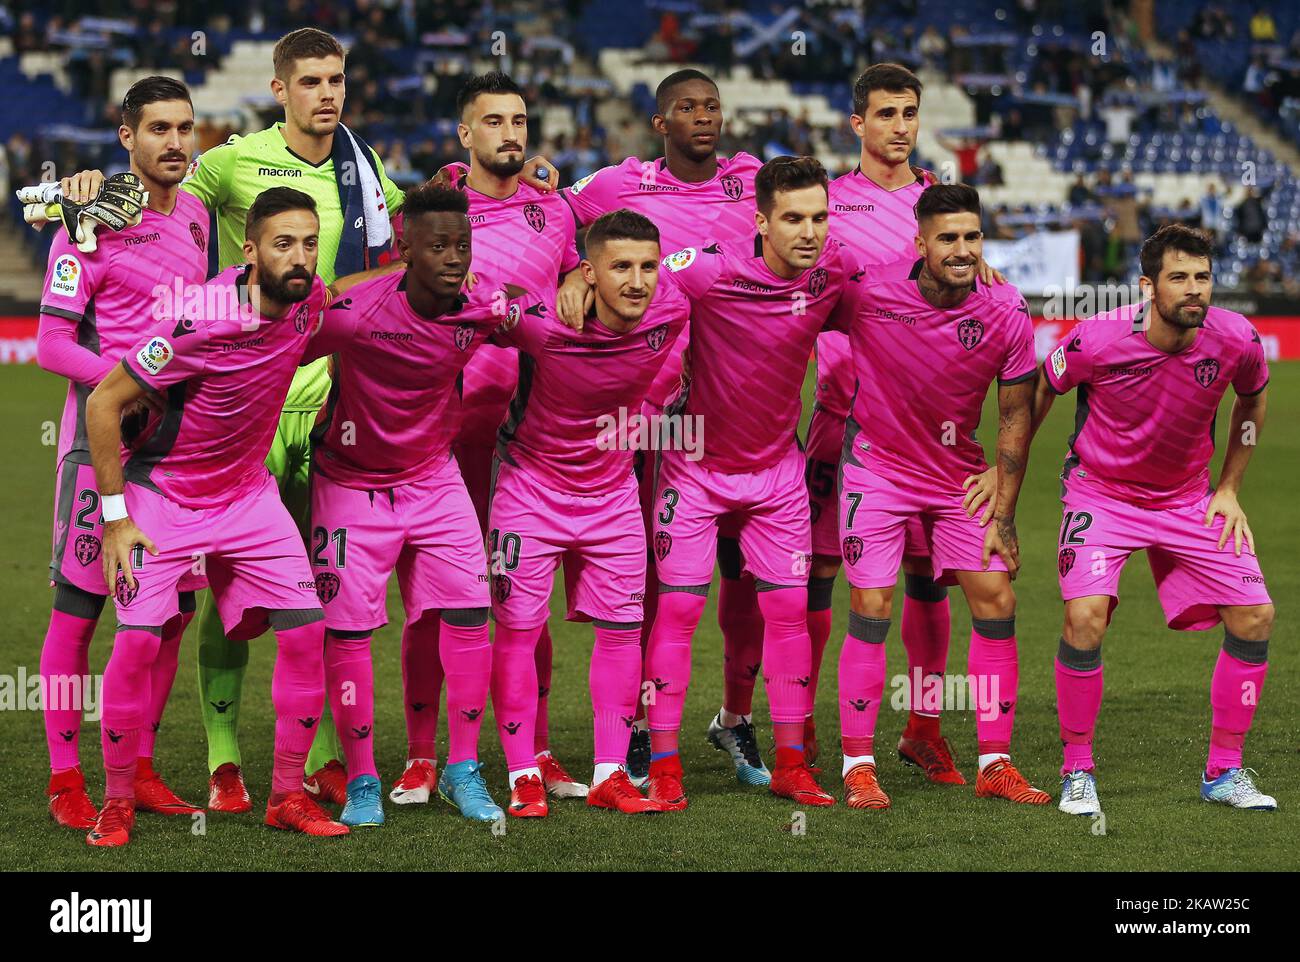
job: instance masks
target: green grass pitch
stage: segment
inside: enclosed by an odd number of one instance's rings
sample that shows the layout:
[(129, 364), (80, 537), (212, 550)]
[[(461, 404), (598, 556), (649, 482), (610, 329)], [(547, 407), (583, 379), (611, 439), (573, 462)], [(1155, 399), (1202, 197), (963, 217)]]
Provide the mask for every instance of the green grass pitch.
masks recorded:
[[(5, 802), (0, 867), (10, 870), (665, 870), (930, 870), (935, 869), (1294, 870), (1300, 861), (1300, 657), (1292, 605), (1300, 583), (1300, 515), (1293, 500), (1300, 456), (1300, 363), (1275, 364), (1267, 423), (1243, 493), (1278, 614), (1268, 679), (1245, 756), (1281, 807), (1276, 814), (1237, 812), (1201, 803), (1196, 791), (1209, 731), (1208, 687), (1222, 632), (1174, 633), (1163, 625), (1146, 562), (1138, 557), (1123, 575), (1122, 602), (1105, 645), (1106, 690), (1096, 747), (1106, 824), (1061, 815), (1054, 806), (1030, 809), (974, 798), (973, 788), (934, 787), (898, 763), (893, 750), (905, 713), (882, 710), (877, 741), (882, 781), (895, 803), (889, 812), (810, 809), (800, 816), (789, 802), (737, 784), (727, 760), (707, 743), (703, 733), (721, 698), (721, 641), (712, 598), (697, 635), (682, 746), (691, 806), (683, 813), (636, 819), (588, 809), (580, 800), (554, 803), (550, 818), (522, 825), (510, 819), (503, 836), (463, 820), (446, 804), (387, 808), (388, 824), (336, 840), (317, 840), (265, 829), (260, 819), (269, 786), (273, 728), (269, 692), (274, 643), (268, 636), (254, 642), (242, 716), (243, 752), (255, 813), (209, 817), (201, 834), (191, 819), (141, 815), (132, 844), (124, 850), (90, 850), (80, 833), (54, 828), (46, 809), (47, 758), (39, 712), (0, 710), (0, 791)], [(58, 421), (64, 383), (30, 366), (0, 370), (0, 401), (7, 416), (0, 642), (0, 675), (36, 674), (50, 603), (47, 578), (54, 455), (45, 424)], [(1057, 794), (1060, 756), (1052, 668), (1062, 614), (1053, 563), (1060, 516), (1056, 479), (1073, 416), (1073, 398), (1059, 400), (1035, 445), (1018, 515), (1025, 569), (1017, 582), (1021, 685), (1014, 756), (1032, 782)], [(587, 682), (591, 628), (554, 620), (555, 666), (550, 725), (555, 752), (579, 778), (589, 777), (592, 740)], [(189, 636), (158, 747), (158, 767), (185, 799), (204, 801), (207, 775), (196, 692), (195, 645)], [(385, 783), (398, 774), (405, 753), (397, 623), (375, 636), (377, 700), (376, 750)], [(839, 794), (835, 669), (848, 613), (848, 590), (840, 578), (817, 711), (826, 773), (820, 779)], [(964, 774), (974, 783), (974, 718), (966, 711), (944, 721)], [(499, 802), (507, 798), (502, 757), (490, 715), (483, 724), (482, 753), (491, 789)], [(82, 757), (95, 798), (103, 791), (97, 722), (82, 729)], [(964, 671), (970, 615), (954, 590), (952, 672)], [(90, 670), (101, 672), (110, 648), (114, 618), (110, 606), (95, 637)], [(889, 640), (890, 675), (906, 671), (896, 623)], [(760, 685), (755, 710), (769, 752), (766, 704)], [(993, 406), (985, 408), (985, 441), (991, 441), (996, 419)], [(1219, 447), (1224, 445), (1226, 406), (1219, 419)]]

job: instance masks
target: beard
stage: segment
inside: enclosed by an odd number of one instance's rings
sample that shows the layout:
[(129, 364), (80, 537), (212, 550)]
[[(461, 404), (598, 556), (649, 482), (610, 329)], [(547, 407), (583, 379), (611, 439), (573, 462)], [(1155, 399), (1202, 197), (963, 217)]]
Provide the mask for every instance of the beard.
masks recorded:
[(509, 177), (517, 175), (522, 171), (525, 161), (522, 148), (516, 156), (508, 153), (496, 152), (486, 155), (476, 153), (476, 159), (486, 170), (499, 177)]
[[(272, 301), (283, 304), (290, 304), (300, 302), (307, 299), (312, 289), (312, 276), (304, 268), (298, 267), (278, 277), (267, 276), (261, 279), (261, 292), (263, 297)], [(289, 287), (290, 282), (298, 279), (305, 280), (307, 283), (300, 293)]]
[[(1203, 326), (1208, 308), (1208, 304), (1189, 305), (1178, 300), (1167, 305), (1156, 304), (1161, 317), (1174, 326), (1185, 330), (1197, 328)], [(1188, 310), (1189, 307), (1196, 308), (1200, 310)]]

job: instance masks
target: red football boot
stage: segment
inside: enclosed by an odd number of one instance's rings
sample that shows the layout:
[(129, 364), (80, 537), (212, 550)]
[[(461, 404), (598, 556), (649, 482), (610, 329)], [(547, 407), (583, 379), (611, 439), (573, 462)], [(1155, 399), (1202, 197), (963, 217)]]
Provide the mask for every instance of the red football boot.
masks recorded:
[(956, 767), (950, 745), (947, 739), (942, 737), (931, 739), (908, 738), (905, 732), (898, 744), (898, 749), (900, 761), (920, 768), (930, 781), (941, 784), (964, 785), (966, 781)]
[(586, 797), (589, 791), (589, 787), (573, 778), (553, 755), (549, 751), (538, 754), (536, 758), (538, 766), (542, 773), (542, 780), (548, 794), (557, 798)]
[(269, 800), (264, 824), (274, 828), (295, 831), (314, 836), (331, 837), (347, 835), (350, 831), (347, 826), (332, 819), (305, 790), (287, 793), (278, 803)]
[(875, 764), (865, 763), (854, 766), (844, 777), (845, 793), (845, 804), (851, 809), (886, 809), (890, 807), (890, 799), (878, 783)]
[(507, 810), (510, 815), (517, 817), (545, 817), (548, 813), (546, 790), (538, 776), (530, 775), (516, 778)]
[(303, 788), (319, 801), (337, 805), (345, 805), (347, 800), (347, 775), (345, 767), (338, 759), (331, 761), (304, 780)]
[(817, 739), (815, 717), (810, 715), (805, 718), (803, 738), (805, 764), (813, 774), (820, 774), (822, 770), (815, 764), (819, 754), (819, 745)]
[(89, 845), (100, 847), (117, 847), (127, 845), (135, 819), (135, 804), (131, 799), (114, 798), (107, 799), (86, 839)]
[(47, 790), (50, 815), (59, 826), (81, 830), (90, 830), (95, 824), (99, 814), (85, 789), (85, 780), (80, 768), (76, 767), (52, 774)]
[(777, 763), (773, 770), (769, 789), (773, 794), (793, 800), (799, 804), (815, 806), (832, 806), (835, 802), (834, 797), (820, 788), (804, 761), (803, 753), (793, 748), (779, 748), (777, 750)]
[(978, 798), (1001, 798), (1022, 804), (1045, 805), (1050, 803), (1051, 799), (1049, 794), (1030, 785), (1024, 777), (1011, 763), (1009, 759), (999, 759), (988, 764), (978, 773), (975, 793)]
[(674, 754), (667, 757), (651, 761), (648, 788), (648, 798), (661, 804), (664, 811), (676, 811), (685, 809), (688, 805), (682, 781), (683, 771), (678, 754)]
[(408, 761), (407, 767), (400, 778), (395, 783), (388, 797), (396, 804), (425, 804), (436, 791), (438, 781), (436, 760), (415, 759)]
[(626, 772), (622, 769), (618, 769), (609, 777), (593, 787), (587, 797), (587, 804), (592, 807), (611, 809), (628, 814), (646, 814), (663, 812), (667, 810), (663, 803), (644, 796), (632, 784)]
[(171, 816), (190, 815), (200, 812), (201, 808), (186, 802), (179, 798), (153, 769), (151, 759), (141, 757), (137, 762), (137, 769), (134, 784), (135, 810)]
[(208, 809), (212, 811), (227, 813), (246, 813), (252, 810), (251, 799), (243, 778), (240, 767), (232, 763), (224, 763), (210, 776)]

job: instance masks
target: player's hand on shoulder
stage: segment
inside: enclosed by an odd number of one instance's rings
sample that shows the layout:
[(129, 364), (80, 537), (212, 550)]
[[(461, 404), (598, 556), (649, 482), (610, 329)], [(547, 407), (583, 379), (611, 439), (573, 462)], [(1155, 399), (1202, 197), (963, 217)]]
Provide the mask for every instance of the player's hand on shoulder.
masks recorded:
[(520, 174), (520, 179), (533, 188), (543, 192), (552, 192), (558, 189), (558, 172), (556, 168), (546, 157), (539, 155), (527, 159)]
[(594, 305), (594, 288), (584, 279), (580, 270), (574, 270), (567, 276), (558, 290), (556, 304), (557, 313), (564, 324), (576, 331), (582, 331), (585, 317)]
[(1248, 524), (1246, 515), (1239, 503), (1236, 493), (1220, 487), (1213, 495), (1208, 505), (1204, 521), (1206, 527), (1211, 527), (1216, 516), (1222, 515), (1224, 521), (1217, 547), (1222, 550), (1231, 536), (1235, 555), (1241, 556), (1243, 542), (1248, 546), (1251, 553), (1255, 553), (1255, 546), (1253, 534)]
[(979, 281), (986, 286), (1001, 285), (1008, 283), (1007, 277), (999, 271), (992, 267), (981, 257), (978, 269), (978, 273)]
[(103, 526), (102, 553), (106, 584), (112, 586), (116, 584), (119, 568), (129, 587), (135, 589), (137, 585), (131, 564), (131, 554), (137, 545), (143, 546), (151, 555), (156, 556), (160, 553), (152, 540), (128, 517), (113, 521), (106, 521)]
[(996, 467), (991, 466), (982, 473), (968, 476), (962, 483), (966, 493), (962, 502), (968, 517), (973, 517), (981, 505), (985, 506), (979, 521), (980, 527), (986, 527), (991, 519), (996, 505), (997, 473)]

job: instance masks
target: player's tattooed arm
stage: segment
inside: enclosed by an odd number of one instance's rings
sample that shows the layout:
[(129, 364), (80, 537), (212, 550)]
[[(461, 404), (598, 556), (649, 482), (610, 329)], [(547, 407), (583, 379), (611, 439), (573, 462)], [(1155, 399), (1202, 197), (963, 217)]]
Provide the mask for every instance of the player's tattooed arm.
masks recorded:
[(1028, 460), (1029, 444), (1032, 432), (1032, 401), (1034, 388), (1030, 381), (998, 386), (999, 422), (996, 447), (998, 480), (993, 524), (986, 535), (985, 558), (995, 551), (1001, 556), (1014, 577), (1019, 567), (1019, 546), (1015, 523), (1016, 507)]
[(1223, 515), (1224, 521), (1218, 545), (1221, 550), (1231, 536), (1235, 554), (1239, 556), (1244, 542), (1253, 554), (1255, 550), (1254, 538), (1245, 514), (1238, 501), (1238, 495), (1245, 471), (1258, 439), (1265, 415), (1267, 400), (1267, 388), (1252, 396), (1237, 396), (1232, 407), (1229, 434), (1229, 440), (1218, 484), (1207, 508), (1204, 524), (1209, 528), (1217, 515)]
[(1040, 366), (1035, 382), (1032, 406), (1031, 438), (1036, 435), (1052, 406), (1057, 394), (1051, 385), (1044, 368)]
[(86, 403), (86, 426), (97, 487), (105, 502), (102, 554), (106, 584), (116, 585), (119, 568), (131, 589), (136, 587), (130, 557), (135, 545), (141, 545), (154, 555), (158, 554), (157, 546), (126, 517), (108, 521), (108, 498), (124, 494), (124, 477), (119, 453), (122, 442), (121, 418), (124, 412), (146, 398), (147, 392), (129, 373), (124, 364), (120, 364), (111, 371), (91, 394)]

